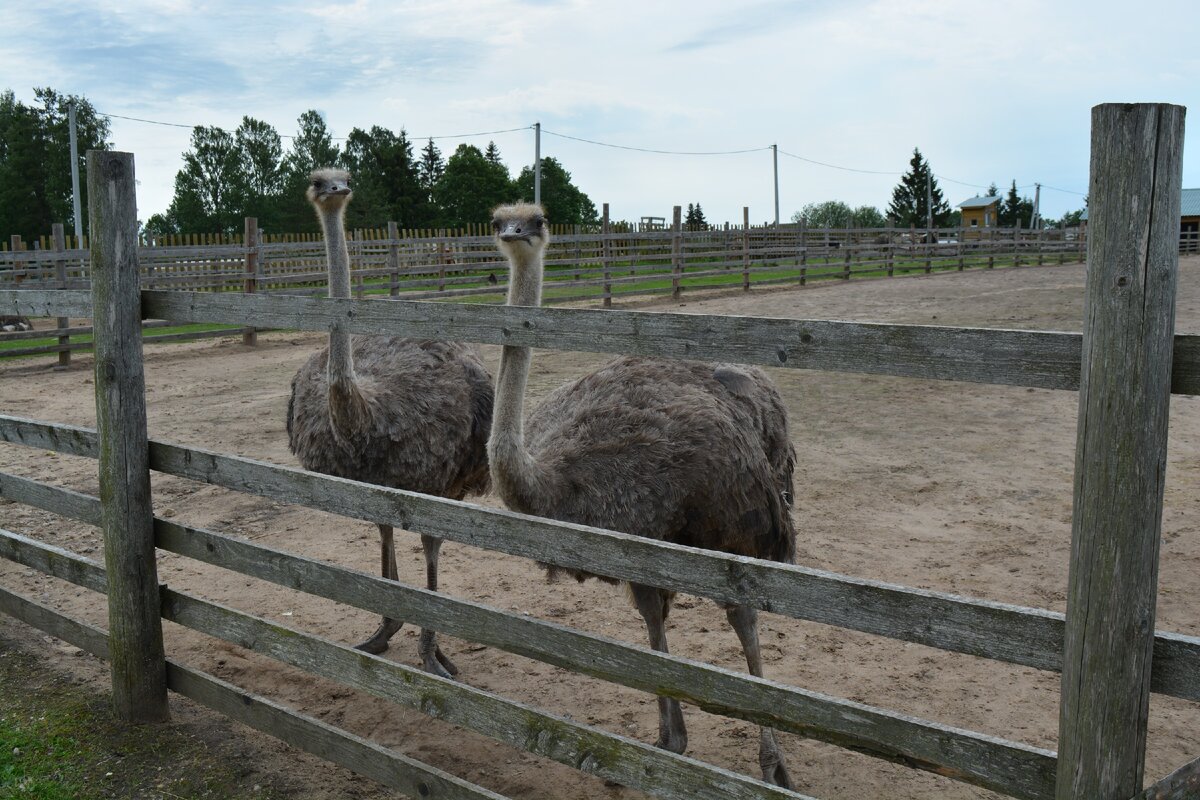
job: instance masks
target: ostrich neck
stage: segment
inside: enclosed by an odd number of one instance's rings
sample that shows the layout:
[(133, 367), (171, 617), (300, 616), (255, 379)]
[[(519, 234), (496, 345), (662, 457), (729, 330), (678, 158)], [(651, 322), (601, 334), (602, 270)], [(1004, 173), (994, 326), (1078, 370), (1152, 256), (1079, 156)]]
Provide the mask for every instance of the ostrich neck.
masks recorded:
[[(369, 421), (369, 406), (356, 379), (351, 348), (351, 334), (336, 323), (329, 333), (328, 364), (328, 396), (330, 419), (335, 430), (347, 441), (353, 441)], [(344, 206), (333, 209), (320, 209), (319, 215), (325, 237), (328, 268), (328, 294), (330, 298), (350, 299), (350, 274), (349, 257), (343, 224)]]
[[(530, 347), (506, 345), (502, 351), (496, 388), (492, 430), (488, 447), (493, 481), (501, 497), (510, 508), (525, 513), (535, 512), (535, 498), (547, 495), (553, 477), (533, 457), (525, 447), (523, 424), (523, 408), (532, 354)], [(510, 255), (510, 272), (507, 304), (511, 306), (540, 306), (543, 277), (542, 257), (540, 251), (523, 259)]]
[[(321, 209), (319, 215), (326, 243), (328, 270), (328, 294), (329, 298), (350, 299), (350, 266), (343, 221), (344, 206), (333, 209)], [(331, 388), (335, 386), (345, 389), (352, 387), (355, 379), (351, 347), (351, 334), (338, 326), (331, 330), (329, 337), (329, 350), (328, 373)]]

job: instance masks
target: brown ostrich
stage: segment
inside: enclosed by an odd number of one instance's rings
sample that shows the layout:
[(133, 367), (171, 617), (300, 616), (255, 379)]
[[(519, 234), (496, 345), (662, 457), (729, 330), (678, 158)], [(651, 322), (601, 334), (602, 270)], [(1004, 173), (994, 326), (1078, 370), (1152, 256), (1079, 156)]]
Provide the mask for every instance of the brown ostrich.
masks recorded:
[[(615, 359), (591, 374), (556, 389), (529, 416), (525, 431), (522, 410), (531, 358), (528, 347), (505, 346), (501, 357), (494, 421), (488, 447), (493, 484), (506, 505), (520, 512), (589, 525), (674, 543), (785, 562), (794, 559), (795, 532), (789, 509), (795, 454), (790, 443), (786, 413), (779, 392), (761, 369), (629, 356)], [(543, 279), (543, 253), (550, 237), (541, 206), (519, 205), (498, 207), (492, 219), (498, 245), (511, 264), (508, 305), (539, 306)], [(674, 592), (632, 583), (629, 591), (647, 626), (651, 647), (667, 653), (666, 622)], [(751, 675), (763, 676), (755, 608), (732, 606), (725, 612), (743, 647)], [(658, 746), (680, 754), (686, 749), (686, 732), (678, 700), (658, 697), (660, 724)], [(786, 787), (792, 786), (772, 730), (761, 728), (760, 763), (765, 780)], [(550, 573), (564, 572), (582, 580), (596, 575), (549, 566)]]
[(8, 315), (0, 316), (0, 332), (20, 332), (33, 330), (33, 327), (28, 318), (23, 316)]
[[(290, 448), (307, 470), (454, 499), (485, 492), (489, 486), (486, 447), (491, 422), (493, 393), (491, 377), (474, 349), (461, 343), (382, 336), (351, 337), (345, 330), (331, 330), (328, 347), (314, 354), (298, 371), (293, 380), (287, 418)], [(344, 228), (344, 210), (352, 195), (347, 172), (327, 169), (313, 172), (307, 194), (322, 224), (326, 241), (330, 298), (350, 298), (350, 268)], [(440, 651), (433, 630), (421, 630), (419, 651), (425, 670), (446, 677), (458, 673), (455, 665)], [(373, 653), (383, 652), (403, 621), (384, 618), (377, 631), (357, 648)], [(392, 526), (380, 525), (382, 576), (398, 580)], [(436, 590), (440, 539), (422, 535), (428, 589)]]

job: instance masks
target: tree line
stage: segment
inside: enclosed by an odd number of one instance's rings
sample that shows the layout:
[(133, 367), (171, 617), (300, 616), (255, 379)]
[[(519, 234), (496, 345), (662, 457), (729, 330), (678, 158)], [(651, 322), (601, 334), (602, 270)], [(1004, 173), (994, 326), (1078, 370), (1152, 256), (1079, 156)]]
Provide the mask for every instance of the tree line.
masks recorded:
[[(176, 175), (172, 202), (165, 213), (153, 215), (144, 226), (152, 233), (232, 233), (242, 229), (244, 216), (257, 217), (260, 229), (282, 232), (314, 232), (320, 228), (304, 195), (310, 171), (324, 166), (348, 169), (355, 198), (346, 211), (348, 227), (377, 227), (392, 219), (405, 228), (454, 228), (487, 221), (495, 205), (533, 198), (534, 169), (526, 165), (514, 180), (493, 141), (483, 150), (463, 143), (446, 159), (431, 138), (418, 153), (404, 129), (396, 132), (384, 127), (352, 128), (342, 145), (336, 144), (321, 113), (310, 109), (298, 116), (296, 133), (285, 153), (281, 135), (268, 123), (247, 116), (233, 132), (210, 125), (193, 128), (190, 149), (183, 154), (183, 166)], [(541, 201), (555, 223), (582, 224), (597, 221), (596, 205), (573, 182), (570, 174), (556, 158), (542, 158)]]
[(0, 93), (0, 218), (4, 223), (2, 235), (18, 234), (27, 239), (50, 235), (52, 223), (64, 222), (67, 234), (74, 235), (68, 112), (70, 102), (76, 102), (77, 138), (81, 184), (81, 210), (87, 212), (85, 152), (90, 149), (109, 149), (109, 120), (97, 113), (89, 101), (79, 96), (61, 94), (50, 88), (34, 88), (34, 103), (28, 105), (17, 100), (12, 89)]
[[(915, 147), (908, 169), (894, 189), (886, 215), (873, 206), (866, 205), (855, 208), (836, 200), (808, 204), (792, 216), (792, 222), (804, 222), (809, 226), (821, 228), (883, 228), (889, 219), (900, 228), (915, 227), (923, 230), (930, 219), (934, 228), (957, 227), (961, 224), (961, 211), (950, 208), (928, 162)], [(1034, 210), (1033, 201), (1019, 194), (1014, 180), (1005, 198), (1000, 201), (997, 224), (1002, 227), (1030, 226)], [(1084, 209), (1067, 213), (1058, 221), (1041, 218), (1043, 223), (1057, 227), (1078, 224)], [(985, 196), (994, 197), (1000, 195), (996, 184), (992, 182)]]

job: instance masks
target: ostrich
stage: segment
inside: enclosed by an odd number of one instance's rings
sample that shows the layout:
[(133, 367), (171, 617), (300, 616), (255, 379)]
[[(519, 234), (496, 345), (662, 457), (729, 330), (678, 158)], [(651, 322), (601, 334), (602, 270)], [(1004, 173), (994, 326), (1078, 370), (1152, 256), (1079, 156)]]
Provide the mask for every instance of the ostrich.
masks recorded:
[[(289, 447), (307, 470), (454, 499), (487, 491), (490, 482), (485, 450), (491, 422), (493, 394), (491, 377), (474, 349), (460, 343), (382, 336), (352, 338), (347, 331), (336, 328), (330, 331), (328, 347), (312, 355), (293, 378), (287, 416)], [(348, 172), (328, 169), (313, 171), (307, 193), (324, 229), (329, 273), (329, 297), (350, 298), (350, 270), (344, 227), (344, 210), (351, 197)], [(419, 650), (425, 670), (448, 678), (458, 670), (436, 645), (435, 631), (422, 629)], [(369, 653), (381, 653), (403, 622), (384, 617), (377, 631), (357, 647)], [(392, 526), (379, 524), (383, 577), (398, 580)], [(436, 590), (440, 539), (422, 535), (428, 589)]]
[(5, 332), (20, 332), (33, 330), (33, 327), (28, 318), (23, 316), (4, 315), (0, 317), (0, 331)]
[[(604, 528), (685, 545), (786, 562), (794, 559), (795, 532), (789, 509), (795, 456), (788, 434), (786, 412), (776, 388), (761, 369), (625, 356), (553, 391), (530, 415), (525, 431), (522, 410), (531, 358), (529, 347), (504, 346), (500, 365), (494, 419), (488, 449), (493, 484), (503, 501), (515, 511)], [(496, 208), (493, 224), (498, 246), (511, 262), (508, 305), (539, 306), (543, 280), (543, 255), (549, 235), (541, 206), (523, 204)], [(667, 653), (666, 622), (674, 592), (634, 583), (628, 586), (634, 604), (645, 620), (652, 649)], [(725, 612), (742, 645), (751, 675), (763, 676), (755, 608), (732, 605)], [(686, 733), (679, 701), (659, 696), (659, 747), (680, 754), (686, 749)], [(792, 786), (772, 730), (762, 728), (759, 760), (765, 780), (786, 787)], [(596, 576), (583, 571), (546, 566), (551, 577), (562, 572), (581, 580)]]

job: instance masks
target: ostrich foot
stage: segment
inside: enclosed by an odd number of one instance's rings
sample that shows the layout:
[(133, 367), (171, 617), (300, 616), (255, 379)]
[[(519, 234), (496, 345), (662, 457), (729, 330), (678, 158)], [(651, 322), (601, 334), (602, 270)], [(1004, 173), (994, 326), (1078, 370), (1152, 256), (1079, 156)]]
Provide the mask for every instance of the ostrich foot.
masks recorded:
[(355, 646), (356, 649), (372, 654), (381, 654), (388, 649), (390, 638), (401, 629), (403, 621), (384, 618), (379, 627), (368, 639)]
[(783, 762), (782, 755), (771, 731), (763, 730), (760, 742), (760, 750), (759, 761), (762, 771), (764, 781), (788, 789), (793, 789), (793, 784)]
[(459, 670), (448, 657), (443, 654), (435, 640), (436, 632), (422, 629), (419, 646), (419, 654), (425, 671), (443, 678), (450, 679), (459, 674)]

